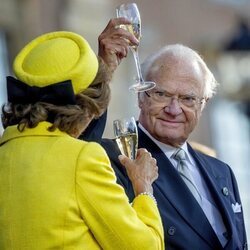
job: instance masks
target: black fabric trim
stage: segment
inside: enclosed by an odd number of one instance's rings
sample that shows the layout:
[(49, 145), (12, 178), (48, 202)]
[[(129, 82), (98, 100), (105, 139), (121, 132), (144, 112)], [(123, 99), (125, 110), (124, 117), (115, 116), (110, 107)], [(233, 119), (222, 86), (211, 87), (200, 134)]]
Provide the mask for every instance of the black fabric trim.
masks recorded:
[(75, 105), (76, 103), (75, 96), (72, 85), (71, 80), (68, 80), (50, 85), (45, 87), (30, 86), (23, 82), (18, 80), (11, 76), (7, 76), (7, 87), (8, 101), (15, 104), (33, 104), (37, 102), (44, 102), (61, 106), (66, 105)]

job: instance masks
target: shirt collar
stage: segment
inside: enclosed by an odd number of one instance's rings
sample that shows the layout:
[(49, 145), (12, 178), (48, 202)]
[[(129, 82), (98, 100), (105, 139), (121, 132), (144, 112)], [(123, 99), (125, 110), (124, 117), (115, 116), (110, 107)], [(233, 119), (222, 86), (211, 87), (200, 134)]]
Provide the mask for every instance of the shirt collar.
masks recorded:
[[(138, 123), (139, 128), (157, 145), (163, 152), (167, 157), (168, 159), (173, 160), (173, 157), (176, 152), (179, 148), (177, 148), (166, 144), (161, 142), (156, 139), (145, 129), (141, 123)], [(182, 148), (185, 152), (187, 162), (188, 161), (193, 164), (193, 160), (188, 150), (187, 142), (185, 142), (180, 148)]]

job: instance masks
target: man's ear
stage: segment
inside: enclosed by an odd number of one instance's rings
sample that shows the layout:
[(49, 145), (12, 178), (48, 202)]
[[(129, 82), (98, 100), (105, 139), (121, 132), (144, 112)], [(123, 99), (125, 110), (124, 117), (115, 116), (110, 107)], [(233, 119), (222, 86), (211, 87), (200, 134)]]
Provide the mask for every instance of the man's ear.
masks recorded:
[(138, 100), (138, 106), (141, 110), (142, 106), (142, 102), (139, 98)]
[(138, 99), (137, 97), (138, 101), (138, 106), (141, 110), (143, 104), (144, 98), (143, 93), (140, 93), (139, 91), (138, 95)]
[(202, 110), (203, 112), (203, 110), (210, 99), (211, 98), (205, 98), (205, 100), (202, 104), (201, 112)]

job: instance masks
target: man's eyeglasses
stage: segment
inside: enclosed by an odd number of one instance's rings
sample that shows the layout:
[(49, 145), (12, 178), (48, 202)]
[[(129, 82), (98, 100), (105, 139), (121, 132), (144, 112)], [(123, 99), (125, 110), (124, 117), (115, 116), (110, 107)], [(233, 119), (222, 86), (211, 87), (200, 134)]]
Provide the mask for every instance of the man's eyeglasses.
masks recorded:
[(203, 103), (204, 103), (205, 99), (206, 98), (200, 98), (196, 96), (188, 95), (183, 95), (176, 97), (175, 96), (170, 94), (166, 91), (160, 90), (153, 90), (149, 91), (145, 91), (145, 94), (149, 97), (154, 101), (159, 103), (163, 103), (167, 105), (169, 105), (175, 97), (180, 105), (184, 107), (191, 108), (196, 108)]

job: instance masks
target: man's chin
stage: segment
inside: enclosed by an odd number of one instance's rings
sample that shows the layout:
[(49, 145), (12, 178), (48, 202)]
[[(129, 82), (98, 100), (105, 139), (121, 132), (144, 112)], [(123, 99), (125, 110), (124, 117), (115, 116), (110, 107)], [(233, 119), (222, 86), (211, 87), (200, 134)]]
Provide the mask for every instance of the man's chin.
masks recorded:
[(169, 133), (171, 131), (168, 131), (168, 133), (163, 133), (162, 132), (158, 134), (156, 139), (163, 143), (174, 146), (175, 147), (182, 145), (186, 140), (184, 137), (180, 137), (178, 134), (174, 133)]

